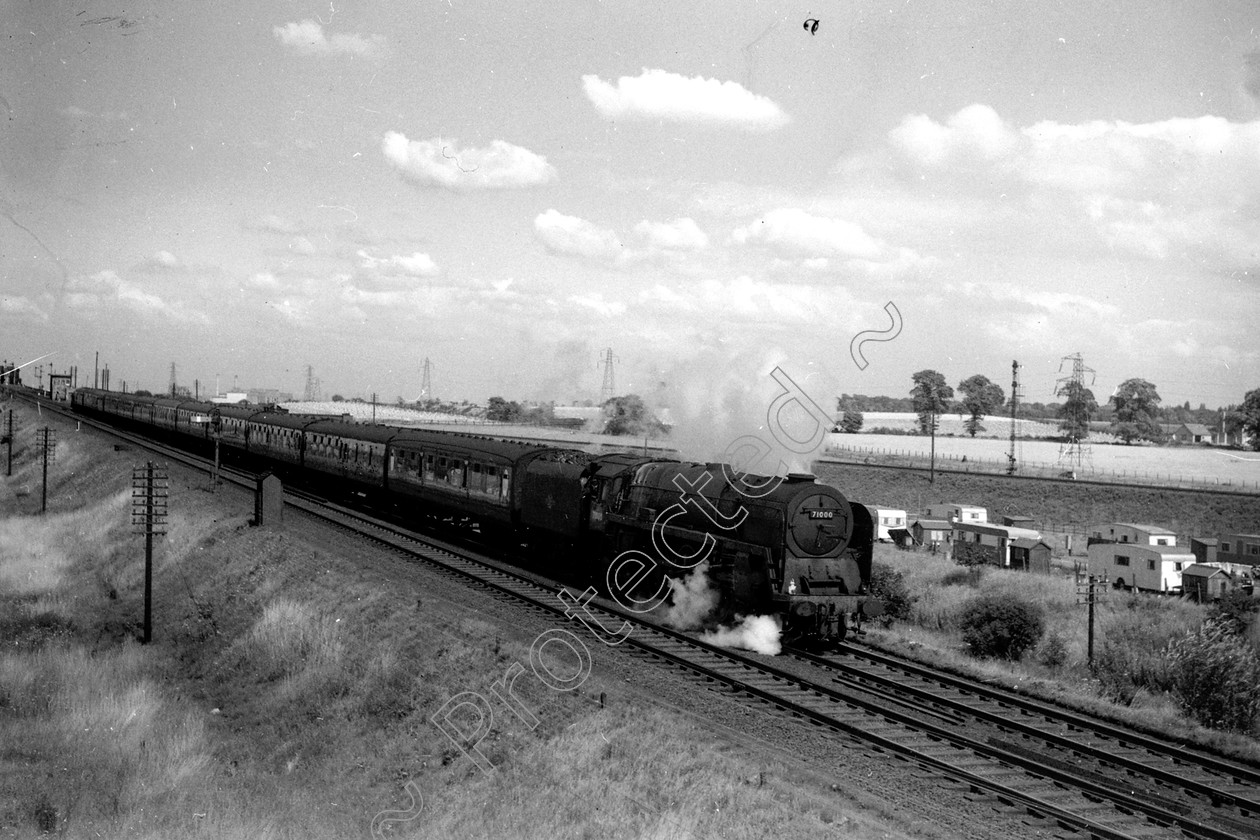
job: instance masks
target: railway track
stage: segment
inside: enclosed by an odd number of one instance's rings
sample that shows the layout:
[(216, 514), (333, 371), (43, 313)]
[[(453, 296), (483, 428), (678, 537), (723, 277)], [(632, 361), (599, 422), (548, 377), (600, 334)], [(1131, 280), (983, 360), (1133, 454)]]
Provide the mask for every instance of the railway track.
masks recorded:
[(826, 670), (836, 684), (865, 686), (901, 702), (932, 709), (942, 718), (954, 716), (957, 731), (1027, 758), (1030, 766), (1051, 767), (1117, 790), (1180, 815), (1179, 824), (1217, 825), (1242, 836), (1260, 836), (1260, 770), (1153, 736), (1142, 734), (979, 682), (938, 671), (904, 659), (847, 643), (836, 658), (794, 651), (792, 656)]
[[(1037, 727), (1017, 733), (1006, 720), (1007, 737), (979, 737), (968, 721), (976, 719), (977, 709), (959, 701), (963, 689), (938, 687), (917, 694), (907, 688), (908, 676), (879, 675), (875, 658), (867, 658), (862, 675), (840, 680), (832, 670), (821, 678), (802, 677), (768, 661), (717, 647), (656, 625), (596, 597), (543, 582), (461, 548), (407, 531), (397, 525), (286, 487), (286, 505), (402, 553), (439, 571), (522, 603), (568, 626), (578, 618), (601, 642), (681, 668), (710, 689), (747, 698), (811, 723), (860, 749), (882, 753), (962, 785), (968, 797), (991, 803), (996, 809), (1022, 811), (1025, 821), (1055, 833), (1112, 839), (1189, 837), (1222, 840), (1258, 837), (1255, 784), (1240, 775), (1219, 790), (1199, 774), (1219, 771), (1200, 768), (1189, 754), (1181, 756), (1184, 776), (1194, 775), (1201, 787), (1182, 785), (1183, 799), (1205, 798), (1222, 805), (1205, 809), (1183, 801), (1165, 802), (1134, 785), (1117, 784), (1119, 770), (1090, 774), (1048, 759), (1044, 751), (1023, 743)], [(128, 433), (123, 435), (135, 445), (153, 448), (167, 458), (208, 472), (206, 460)], [(223, 469), (223, 479), (253, 488), (254, 475)], [(112, 427), (70, 415), (74, 419), (118, 434)], [(1002, 727), (1003, 716), (995, 711), (991, 726)], [(1007, 715), (1029, 714), (1012, 706)], [(1114, 744), (1130, 744), (1124, 737)]]

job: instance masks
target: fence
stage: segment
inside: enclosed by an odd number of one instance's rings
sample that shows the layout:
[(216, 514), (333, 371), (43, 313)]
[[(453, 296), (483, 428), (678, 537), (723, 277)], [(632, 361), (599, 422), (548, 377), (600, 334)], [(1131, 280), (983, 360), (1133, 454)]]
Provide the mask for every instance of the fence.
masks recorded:
[[(1170, 489), (1204, 489), (1245, 494), (1260, 494), (1260, 481), (1250, 481), (1203, 477), (1170, 472), (1166, 473), (1131, 470), (1096, 470), (1086, 466), (1074, 473), (1063, 465), (1038, 464), (1021, 461), (1017, 463), (1016, 475), (1025, 477), (1064, 478), (1130, 485), (1138, 485)], [(863, 448), (837, 444), (826, 447), (823, 451), (824, 456), (865, 463), (928, 468), (931, 458), (920, 451), (877, 447)], [(1007, 475), (1008, 460), (997, 460), (938, 454), (935, 459), (937, 467), (952, 472), (971, 472), (982, 474)]]

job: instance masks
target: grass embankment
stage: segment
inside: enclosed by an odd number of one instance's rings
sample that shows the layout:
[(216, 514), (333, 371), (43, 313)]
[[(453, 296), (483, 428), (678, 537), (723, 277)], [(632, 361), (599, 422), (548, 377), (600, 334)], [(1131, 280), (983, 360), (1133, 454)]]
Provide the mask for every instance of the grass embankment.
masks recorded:
[[(870, 504), (888, 505), (909, 511), (911, 520), (926, 506), (935, 502), (953, 502), (983, 506), (988, 509), (990, 521), (997, 522), (999, 514), (1019, 514), (1034, 517), (1045, 531), (1083, 533), (1088, 526), (1110, 522), (1135, 522), (1162, 525), (1182, 536), (1213, 537), (1252, 530), (1260, 519), (1260, 495), (1216, 494), (1192, 490), (1166, 490), (1127, 485), (1094, 485), (1076, 482), (1045, 481), (997, 475), (938, 473), (934, 483), (928, 483), (928, 471), (910, 471), (865, 464), (837, 464), (817, 462), (814, 469), (819, 479), (840, 489), (851, 499)], [(1083, 553), (1083, 544), (1073, 548)]]
[[(1209, 608), (1182, 599), (1100, 590), (1095, 615), (1095, 670), (1088, 667), (1088, 613), (1073, 577), (1060, 571), (1048, 576), (986, 568), (970, 571), (944, 557), (882, 545), (876, 548), (876, 560), (901, 574), (914, 601), (909, 618), (886, 629), (871, 625), (867, 640), (934, 665), (941, 665), (1011, 688), (1056, 700), (1176, 738), (1188, 738), (1252, 761), (1260, 760), (1260, 744), (1251, 736), (1213, 731), (1193, 722), (1166, 687), (1172, 683), (1171, 663), (1166, 652), (1169, 643), (1201, 628)], [(959, 620), (966, 604), (981, 595), (1010, 594), (1041, 609), (1046, 629), (1040, 645), (1017, 662), (972, 657), (963, 641)], [(1260, 629), (1253, 625), (1247, 637), (1254, 648), (1260, 646)]]
[[(440, 582), (418, 593), (395, 560), (367, 566), (302, 536), (291, 523), (276, 531), (247, 527), (251, 498), (231, 491), (205, 492), (205, 478), (172, 474), (169, 531), (155, 554), (154, 643), (137, 645), (142, 616), (143, 550), (129, 523), (130, 470), (137, 453), (120, 453), (70, 424), (62, 427), (47, 516), (32, 516), (30, 493), (15, 496), (11, 489), (30, 485), (35, 461), (24, 447), (15, 476), (0, 485), (0, 641), (0, 834), (21, 838), (53, 832), (72, 837), (334, 838), (379, 836), (450, 837), (899, 837), (904, 820), (866, 812), (837, 795), (802, 784), (788, 765), (716, 746), (712, 735), (682, 717), (639, 702), (635, 690), (595, 674), (578, 692), (555, 692), (532, 677), (527, 664), (536, 631), (503, 626), (490, 605), (479, 615), (453, 600), (473, 597)], [(479, 747), (498, 770), (484, 775), (428, 719), (448, 698), (469, 689), (493, 700), (489, 688), (516, 662), (527, 666), (513, 692), (540, 722), (531, 729), (495, 702), (493, 729)], [(563, 656), (552, 664), (559, 675), (574, 672)]]

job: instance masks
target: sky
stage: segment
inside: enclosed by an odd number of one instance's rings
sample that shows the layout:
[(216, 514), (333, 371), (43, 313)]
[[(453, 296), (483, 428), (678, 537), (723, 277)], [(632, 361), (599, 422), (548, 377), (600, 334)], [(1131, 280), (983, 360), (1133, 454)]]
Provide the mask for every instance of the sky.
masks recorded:
[(976, 2), (627, 2), (471, 3), (454, 0), (279, 2), (275, 0), (0, 0), (0, 339), (0, 357), (76, 366), (89, 385), (97, 351), (116, 387), (166, 389), (174, 362), (180, 384), (303, 391), (309, 365), (328, 395), (416, 398), (428, 358), (433, 395), (446, 399), (598, 400), (605, 377), (600, 358), (611, 347), (617, 393), (636, 392), (682, 419), (757, 420), (780, 392), (775, 366), (828, 411), (840, 393), (908, 395), (913, 372), (935, 368), (953, 385), (979, 372), (1010, 390), (1012, 360), (1019, 360), (1024, 400), (1051, 402), (1067, 355), (1080, 352), (1100, 402), (1132, 376), (1154, 381), (1165, 404), (1228, 405), (1260, 385), (1260, 3), (1243, 2)]

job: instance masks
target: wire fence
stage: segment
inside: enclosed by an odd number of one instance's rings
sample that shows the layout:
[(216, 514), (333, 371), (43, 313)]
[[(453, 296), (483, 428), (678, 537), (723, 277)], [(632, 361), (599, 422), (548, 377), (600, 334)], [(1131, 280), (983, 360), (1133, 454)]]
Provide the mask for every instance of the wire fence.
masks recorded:
[[(1151, 472), (1136, 470), (1099, 470), (1086, 465), (1076, 470), (1061, 464), (1056, 465), (1019, 461), (1014, 474), (1018, 476), (1082, 480), (1170, 489), (1207, 489), (1244, 494), (1260, 494), (1260, 481), (1237, 480), (1228, 478), (1188, 475), (1176, 472)], [(879, 447), (857, 447), (835, 444), (823, 449), (823, 456), (865, 463), (928, 468), (932, 459), (921, 451)], [(948, 471), (995, 475), (1007, 475), (1008, 459), (993, 460), (959, 455), (937, 454), (935, 460), (938, 468)]]

